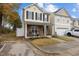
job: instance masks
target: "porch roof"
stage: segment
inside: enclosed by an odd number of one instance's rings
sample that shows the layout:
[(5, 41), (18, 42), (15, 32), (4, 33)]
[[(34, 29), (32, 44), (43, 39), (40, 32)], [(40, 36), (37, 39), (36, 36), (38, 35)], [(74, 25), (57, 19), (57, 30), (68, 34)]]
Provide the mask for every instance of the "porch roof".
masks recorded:
[(37, 25), (50, 25), (50, 23), (48, 22), (35, 22), (29, 21), (31, 22), (28, 21), (24, 23), (26, 24)]

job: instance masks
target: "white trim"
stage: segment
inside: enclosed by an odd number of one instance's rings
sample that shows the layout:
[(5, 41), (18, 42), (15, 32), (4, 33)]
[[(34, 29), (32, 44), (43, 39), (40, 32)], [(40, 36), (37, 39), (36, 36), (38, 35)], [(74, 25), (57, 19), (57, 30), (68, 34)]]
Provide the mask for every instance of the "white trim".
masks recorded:
[(25, 34), (25, 38), (27, 38), (27, 24), (25, 22), (25, 32), (24, 30)]
[(47, 21), (37, 20), (33, 19), (35, 20), (29, 19), (25, 19), (26, 22), (34, 22), (45, 23), (50, 23)]

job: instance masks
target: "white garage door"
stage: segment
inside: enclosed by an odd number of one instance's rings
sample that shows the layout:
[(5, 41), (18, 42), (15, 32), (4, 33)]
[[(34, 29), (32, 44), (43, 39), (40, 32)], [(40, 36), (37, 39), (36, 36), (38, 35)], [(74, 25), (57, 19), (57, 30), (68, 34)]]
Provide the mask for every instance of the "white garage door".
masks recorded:
[(63, 36), (65, 34), (66, 30), (67, 29), (56, 29), (56, 34), (60, 36)]

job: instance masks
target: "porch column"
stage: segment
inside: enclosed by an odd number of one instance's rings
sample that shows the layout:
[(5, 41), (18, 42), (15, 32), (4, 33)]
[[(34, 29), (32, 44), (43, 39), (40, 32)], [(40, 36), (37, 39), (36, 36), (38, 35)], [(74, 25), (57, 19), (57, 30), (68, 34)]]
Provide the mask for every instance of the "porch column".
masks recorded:
[(27, 24), (25, 24), (25, 38), (27, 38)]
[(44, 36), (46, 36), (46, 32), (47, 28), (46, 30), (46, 25), (44, 25)]

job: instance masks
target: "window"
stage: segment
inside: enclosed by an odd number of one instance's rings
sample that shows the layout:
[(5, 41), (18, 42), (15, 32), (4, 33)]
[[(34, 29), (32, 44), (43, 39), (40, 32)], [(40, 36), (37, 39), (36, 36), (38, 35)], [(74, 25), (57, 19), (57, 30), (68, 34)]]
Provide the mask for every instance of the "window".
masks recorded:
[(34, 19), (34, 12), (26, 11), (26, 19)]
[(42, 20), (42, 13), (40, 13), (40, 20)]
[(75, 30), (73, 31), (79, 32), (79, 30), (75, 29), (77, 30)]
[(33, 26), (31, 27), (32, 35), (37, 35), (37, 27), (36, 26)]
[(43, 21), (48, 21), (48, 14), (43, 14)]
[(47, 14), (45, 14), (45, 15), (44, 18), (45, 16), (45, 21), (47, 21)]
[(28, 11), (28, 19), (32, 19), (32, 12)]
[(40, 13), (37, 13), (37, 20), (40, 20)]

